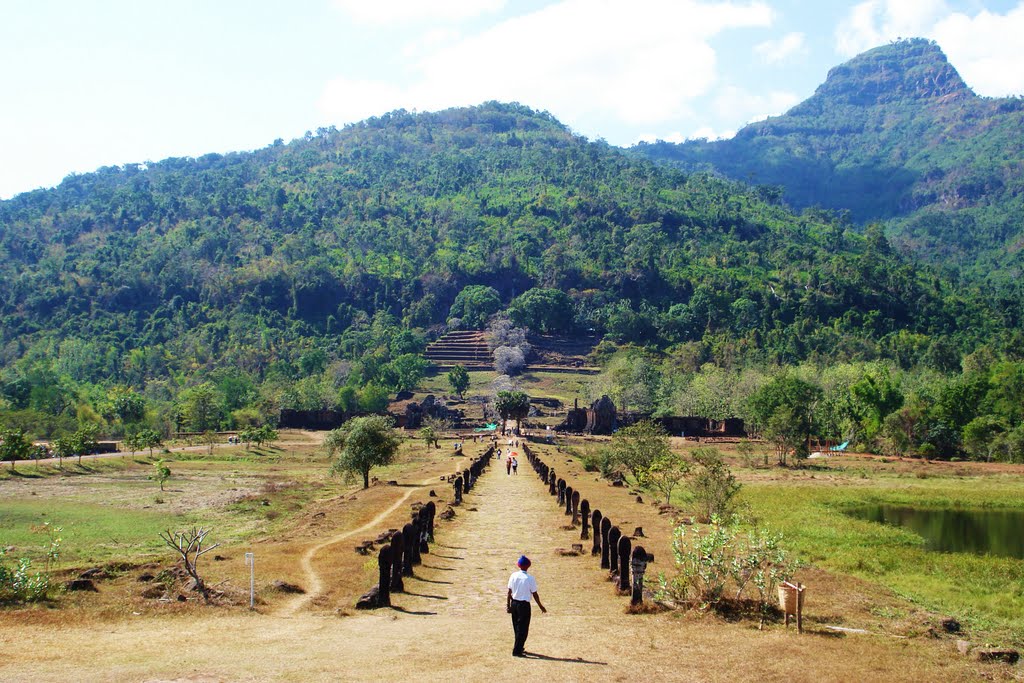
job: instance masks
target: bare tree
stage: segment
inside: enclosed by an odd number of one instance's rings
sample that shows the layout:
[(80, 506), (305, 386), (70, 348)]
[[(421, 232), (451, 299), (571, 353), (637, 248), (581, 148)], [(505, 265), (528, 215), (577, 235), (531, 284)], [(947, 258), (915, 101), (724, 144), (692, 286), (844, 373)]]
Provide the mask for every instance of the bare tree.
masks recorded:
[(185, 570), (192, 579), (195, 585), (195, 589), (200, 592), (206, 602), (210, 602), (209, 590), (198, 572), (197, 565), (200, 557), (219, 546), (217, 543), (203, 549), (203, 544), (210, 530), (200, 527), (193, 527), (188, 530), (173, 533), (169, 530), (159, 533), (160, 536), (168, 546), (179, 554), (183, 562)]

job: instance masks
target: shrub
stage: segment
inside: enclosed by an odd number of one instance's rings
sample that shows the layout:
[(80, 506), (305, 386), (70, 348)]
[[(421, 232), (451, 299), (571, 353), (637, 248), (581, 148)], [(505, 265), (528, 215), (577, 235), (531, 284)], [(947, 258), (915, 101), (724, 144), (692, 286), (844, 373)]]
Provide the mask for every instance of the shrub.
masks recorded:
[(723, 460), (718, 450), (713, 448), (698, 448), (693, 453), (693, 465), (689, 473), (689, 487), (695, 503), (697, 520), (702, 523), (707, 523), (714, 517), (728, 519), (734, 514), (736, 506), (735, 498), (741, 487), (728, 466)]
[(706, 527), (679, 525), (674, 530), (672, 549), (677, 574), (668, 578), (659, 574), (658, 598), (670, 600), (682, 608), (709, 609), (724, 603), (740, 603), (745, 599), (754, 601), (761, 621), (772, 611), (777, 587), (783, 581), (790, 580), (798, 564), (782, 546), (782, 536), (758, 529), (740, 530), (734, 519), (726, 522), (716, 515)]

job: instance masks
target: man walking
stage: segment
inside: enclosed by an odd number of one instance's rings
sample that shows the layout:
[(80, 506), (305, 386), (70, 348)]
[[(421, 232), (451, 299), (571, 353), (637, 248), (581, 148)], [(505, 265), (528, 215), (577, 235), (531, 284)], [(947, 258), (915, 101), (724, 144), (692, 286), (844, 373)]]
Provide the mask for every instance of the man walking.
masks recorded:
[(541, 602), (537, 590), (537, 583), (534, 577), (528, 574), (528, 570), (532, 562), (523, 554), (517, 561), (518, 570), (511, 575), (508, 582), (507, 605), (507, 612), (511, 615), (515, 639), (512, 655), (516, 657), (525, 657), (525, 652), (524, 648), (528, 635), (531, 618), (531, 610), (530, 597), (534, 599), (542, 612), (546, 614), (546, 609)]

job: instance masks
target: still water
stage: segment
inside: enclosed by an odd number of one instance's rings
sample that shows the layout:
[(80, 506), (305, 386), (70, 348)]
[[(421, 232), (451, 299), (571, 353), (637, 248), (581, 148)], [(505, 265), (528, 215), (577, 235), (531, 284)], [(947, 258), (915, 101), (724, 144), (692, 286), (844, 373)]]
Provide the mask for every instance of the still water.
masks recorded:
[(848, 510), (847, 514), (856, 518), (881, 523), (901, 526), (913, 531), (925, 539), (925, 547), (930, 550), (946, 552), (961, 552), (1024, 559), (1024, 511), (965, 510), (961, 509), (929, 509), (884, 505), (873, 505)]

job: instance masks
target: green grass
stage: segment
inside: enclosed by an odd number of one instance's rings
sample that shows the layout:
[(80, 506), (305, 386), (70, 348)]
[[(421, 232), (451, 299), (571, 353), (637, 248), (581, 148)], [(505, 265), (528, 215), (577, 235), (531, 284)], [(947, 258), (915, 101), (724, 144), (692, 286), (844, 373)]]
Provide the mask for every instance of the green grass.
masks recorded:
[(36, 530), (45, 522), (61, 529), (61, 564), (75, 564), (123, 559), (125, 554), (135, 555), (157, 551), (162, 545), (158, 535), (161, 530), (179, 523), (175, 515), (158, 510), (130, 510), (80, 502), (61, 502), (58, 506), (51, 500), (7, 500), (0, 507), (0, 545), (11, 548), (8, 556), (40, 559), (48, 542), (47, 537)]
[(820, 567), (873, 581), (926, 608), (955, 616), (973, 628), (1018, 645), (1024, 644), (1024, 560), (963, 554), (925, 551), (922, 538), (910, 531), (852, 518), (843, 511), (857, 505), (884, 503), (925, 507), (1000, 507), (1024, 509), (1024, 481), (1019, 477), (976, 477), (964, 482), (956, 478), (934, 478), (923, 481), (881, 476), (855, 487), (819, 485), (808, 482), (751, 482), (744, 486), (741, 497), (750, 507), (751, 513), (786, 536), (786, 544), (807, 561)]

